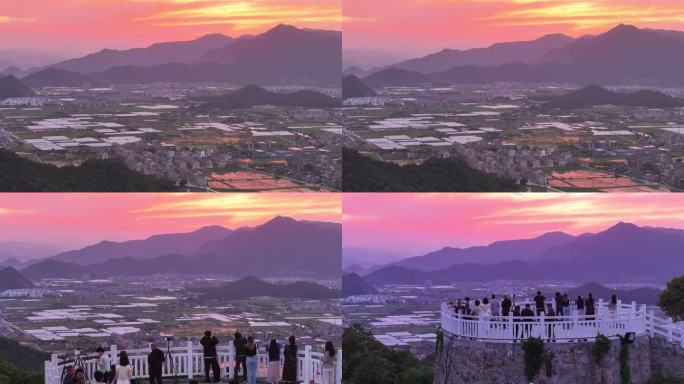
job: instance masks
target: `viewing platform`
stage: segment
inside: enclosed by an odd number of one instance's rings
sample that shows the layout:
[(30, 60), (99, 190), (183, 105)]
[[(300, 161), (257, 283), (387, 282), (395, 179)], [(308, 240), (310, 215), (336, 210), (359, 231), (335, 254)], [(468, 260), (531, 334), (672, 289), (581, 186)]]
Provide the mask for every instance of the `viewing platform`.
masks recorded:
[[(204, 359), (201, 345), (188, 341), (182, 346), (174, 346), (169, 348), (172, 358), (173, 364), (170, 364), (168, 356), (163, 368), (163, 377), (168, 378), (174, 377), (192, 379), (202, 382), (204, 378)], [(84, 369), (90, 381), (93, 381), (97, 357), (97, 353), (81, 354), (75, 351), (74, 355), (63, 357), (53, 354), (51, 360), (45, 362), (45, 384), (61, 384), (60, 380), (65, 367), (77, 365)], [(307, 345), (298, 354), (298, 377), (300, 381), (306, 384), (313, 382), (317, 384), (322, 383), (322, 362), (323, 352), (314, 352), (311, 346)], [(149, 378), (149, 372), (147, 359), (150, 349), (126, 349), (133, 371), (134, 379), (145, 379)], [(233, 378), (235, 363), (235, 355), (234, 348), (232, 344), (217, 347), (218, 358), (221, 369), (222, 382), (227, 382), (226, 377)], [(268, 358), (268, 353), (258, 353), (257, 379), (263, 379), (267, 378)], [(335, 368), (335, 384), (342, 384), (342, 351), (337, 349)], [(112, 365), (117, 362), (119, 350), (116, 345), (112, 345), (108, 353), (112, 359)], [(281, 356), (281, 373), (284, 360)], [(159, 346), (166, 353), (166, 347)], [(80, 364), (74, 362), (79, 360)]]
[(574, 310), (570, 315), (548, 317), (544, 315), (528, 317), (515, 316), (476, 316), (459, 313), (448, 302), (441, 305), (441, 327), (446, 334), (462, 338), (484, 342), (507, 343), (521, 342), (531, 337), (560, 343), (581, 342), (595, 339), (599, 334), (612, 338), (632, 332), (637, 336), (664, 337), (668, 342), (676, 343), (684, 349), (684, 322), (675, 323), (671, 318), (657, 316), (644, 305), (637, 305), (637, 303), (625, 304), (619, 301), (615, 311), (610, 311), (606, 302), (598, 301), (596, 307), (596, 314), (591, 316), (578, 315)]

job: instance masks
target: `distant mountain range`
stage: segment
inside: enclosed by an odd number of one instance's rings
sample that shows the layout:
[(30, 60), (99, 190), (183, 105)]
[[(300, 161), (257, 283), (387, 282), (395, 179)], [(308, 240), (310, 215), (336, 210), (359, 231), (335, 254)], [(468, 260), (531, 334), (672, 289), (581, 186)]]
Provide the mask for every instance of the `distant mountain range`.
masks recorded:
[(626, 25), (620, 25), (604, 33), (594, 36), (585, 36), (575, 39), (562, 35), (549, 35), (533, 41), (496, 44), (490, 47), (464, 51), (446, 50), (422, 58), (405, 61), (376, 72), (364, 78), (365, 82), (373, 87), (388, 86), (421, 86), (427, 83), (438, 85), (461, 83), (522, 82), (570, 82), (584, 85), (589, 84), (608, 84), (684, 85), (684, 32), (647, 29)]
[(0, 291), (4, 290), (15, 289), (22, 289), (35, 287), (33, 283), (21, 273), (12, 267), (8, 267), (3, 269), (0, 268)]
[(34, 96), (35, 94), (31, 88), (26, 85), (16, 77), (13, 75), (9, 75), (4, 77), (0, 78), (0, 99), (20, 97), (25, 97)]
[(222, 286), (205, 290), (202, 294), (203, 298), (208, 299), (244, 299), (265, 296), (280, 298), (328, 299), (339, 299), (341, 296), (340, 292), (328, 288), (312, 282), (298, 282), (287, 284), (276, 284), (268, 283), (255, 277), (244, 277), (239, 280), (222, 285)]
[(232, 230), (217, 226), (208, 226), (189, 233), (165, 234), (152, 236), (143, 240), (135, 240), (120, 242), (104, 241), (81, 249), (61, 253), (50, 258), (53, 260), (84, 265), (98, 264), (112, 259), (123, 258), (148, 259), (171, 254), (189, 255), (197, 251), (208, 242), (221, 239), (231, 234)]
[(234, 39), (221, 35), (207, 35), (192, 41), (160, 43), (148, 47), (121, 51), (105, 50), (80, 58), (64, 61), (26, 76), (27, 83), (34, 87), (49, 86), (81, 86), (85, 84), (106, 84), (172, 82), (222, 82), (245, 85), (253, 84), (270, 85), (314, 85), (339, 86), (341, 69), (341, 33), (336, 31), (301, 29), (286, 25), (279, 25), (266, 32), (255, 36), (245, 36)]
[(378, 292), (376, 288), (371, 285), (362, 277), (355, 273), (345, 273), (342, 278), (342, 292), (345, 297), (354, 295), (375, 294)]
[[(641, 227), (627, 223), (619, 223), (597, 234), (589, 233), (574, 237), (558, 233), (547, 234), (535, 239), (497, 242), (485, 247), (474, 247), (463, 249), (446, 248), (442, 250), (389, 265), (365, 275), (365, 280), (374, 285), (405, 283), (418, 284), (428, 281), (439, 282), (556, 279), (582, 281), (620, 282), (635, 281), (651, 282), (661, 284), (684, 272), (684, 260), (681, 256), (681, 251), (684, 247), (684, 230), (663, 228)], [(526, 247), (530, 253), (525, 253)]]
[(102, 72), (115, 67), (137, 66), (142, 67), (152, 67), (168, 63), (196, 63), (209, 51), (221, 48), (231, 43), (233, 38), (219, 34), (210, 34), (191, 41), (157, 43), (145, 48), (137, 48), (125, 50), (115, 50), (107, 49), (81, 57), (60, 62), (50, 66), (54, 68), (86, 74), (97, 72)]
[(261, 225), (230, 230), (220, 227), (207, 227), (191, 233), (153, 236), (147, 239), (120, 243), (104, 242), (72, 252), (67, 252), (34, 264), (22, 270), (25, 275), (34, 278), (57, 277), (79, 277), (84, 274), (95, 276), (115, 276), (122, 275), (141, 276), (155, 274), (224, 274), (234, 276), (253, 275), (263, 277), (299, 276), (320, 277), (339, 277), (341, 269), (341, 225), (336, 223), (299, 221), (285, 217), (277, 217)]
[(255, 85), (251, 85), (225, 95), (208, 97), (200, 99), (204, 103), (206, 107), (215, 108), (243, 108), (262, 105), (268, 105), (290, 107), (327, 108), (332, 108), (341, 106), (340, 100), (317, 91), (309, 90), (301, 90), (289, 93), (284, 93), (272, 92)]
[(342, 83), (342, 91), (343, 99), (353, 98), (360, 97), (369, 97), (376, 96), (376, 92), (356, 76), (352, 75), (348, 75), (343, 78)]
[(599, 105), (609, 105), (655, 108), (667, 108), (680, 107), (684, 106), (684, 100), (670, 96), (661, 92), (649, 90), (644, 90), (628, 93), (623, 93), (613, 92), (596, 85), (591, 85), (561, 96), (552, 97), (546, 105), (547, 107), (571, 109), (572, 108), (584, 108)]
[(586, 297), (588, 293), (593, 293), (592, 294), (596, 300), (601, 299), (608, 302), (613, 294), (614, 294), (624, 303), (636, 302), (640, 304), (657, 305), (660, 295), (661, 290), (654, 288), (638, 288), (626, 290), (615, 290), (594, 282), (592, 282), (572, 289), (567, 292), (569, 296), (574, 299), (580, 295)]

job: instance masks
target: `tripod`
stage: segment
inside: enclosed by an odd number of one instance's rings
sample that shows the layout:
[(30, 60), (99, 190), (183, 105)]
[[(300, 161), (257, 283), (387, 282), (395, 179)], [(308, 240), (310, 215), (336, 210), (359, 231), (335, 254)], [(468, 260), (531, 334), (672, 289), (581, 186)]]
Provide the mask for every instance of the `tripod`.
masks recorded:
[(178, 374), (177, 370), (170, 347), (171, 341), (170, 339), (167, 339), (167, 346), (166, 351), (164, 355), (164, 365), (168, 364), (169, 370), (169, 372), (173, 374), (174, 384), (178, 384)]

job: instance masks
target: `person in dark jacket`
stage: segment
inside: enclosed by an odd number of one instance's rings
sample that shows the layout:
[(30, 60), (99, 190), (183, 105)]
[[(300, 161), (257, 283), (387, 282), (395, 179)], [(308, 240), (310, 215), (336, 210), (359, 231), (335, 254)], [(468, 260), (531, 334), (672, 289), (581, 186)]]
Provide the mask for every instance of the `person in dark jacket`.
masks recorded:
[(220, 369), (218, 361), (216, 347), (219, 343), (218, 339), (214, 336), (212, 336), (211, 331), (206, 331), (203, 338), (199, 341), (203, 347), (203, 351), (205, 366), (205, 374), (206, 382), (211, 382), (209, 373), (210, 369), (213, 371), (214, 381), (212, 382), (220, 382)]
[(240, 366), (242, 366), (243, 378), (245, 382), (247, 379), (246, 354), (246, 339), (240, 332), (236, 332), (234, 335), (233, 345), (235, 350), (236, 360), (235, 359), (234, 381), (238, 383), (238, 377), (240, 373)]
[(502, 316), (509, 316), (512, 306), (512, 302), (509, 296), (507, 294), (502, 301), (501, 303), (501, 307), (502, 311), (501, 312)]
[(525, 323), (523, 327), (523, 339), (530, 337), (532, 328), (531, 322), (534, 320), (530, 318), (535, 316), (534, 312), (531, 308), (531, 304), (525, 304), (524, 308), (521, 312), (521, 317), (522, 317), (521, 321)]
[(545, 297), (543, 296), (541, 291), (537, 291), (537, 293), (534, 299), (536, 309), (536, 313), (538, 317), (539, 316), (545, 311)]
[(297, 383), (298, 378), (297, 353), (297, 349), (296, 340), (294, 334), (288, 338), (288, 343), (285, 347), (284, 352), (284, 362), (283, 369), (282, 380), (287, 383)]
[(158, 348), (156, 344), (152, 343), (150, 347), (151, 351), (148, 355), (148, 363), (150, 380), (150, 384), (162, 384), (162, 374), (163, 364), (165, 360), (165, 356), (163, 352)]
[(585, 301), (585, 313), (588, 318), (586, 319), (589, 320), (594, 320), (595, 318), (596, 311), (595, 306), (595, 301), (592, 293), (589, 293), (586, 300)]

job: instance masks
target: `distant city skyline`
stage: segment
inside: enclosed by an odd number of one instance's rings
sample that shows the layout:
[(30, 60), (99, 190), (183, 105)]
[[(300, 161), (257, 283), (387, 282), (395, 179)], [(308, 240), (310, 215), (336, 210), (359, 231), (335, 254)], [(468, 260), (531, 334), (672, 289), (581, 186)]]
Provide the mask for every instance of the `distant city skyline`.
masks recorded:
[(58, 7), (50, 0), (28, 0), (19, 2), (0, 2), (0, 50), (11, 49), (46, 52), (68, 57), (82, 55), (106, 48), (123, 49), (146, 46), (158, 42), (191, 40), (206, 34), (221, 33), (233, 37), (264, 32), (278, 24), (291, 24), (301, 28), (341, 29), (341, 0), (107, 0), (61, 0)]
[(647, 3), (637, 0), (449, 0), (407, 0), (393, 3), (389, 7), (386, 0), (345, 0), (344, 5), (344, 49), (375, 50), (414, 56), (420, 56), (446, 48), (463, 49), (487, 46), (499, 42), (530, 40), (552, 33), (561, 33), (576, 37), (584, 35), (601, 33), (621, 23), (633, 24), (641, 28), (684, 30), (684, 9), (678, 0), (654, 0)]
[(262, 194), (251, 193), (219, 195), (188, 194), (117, 194), (87, 193), (83, 194), (5, 194), (0, 197), (0, 242), (24, 242), (76, 247), (80, 247), (104, 240), (121, 241), (145, 238), (155, 234), (189, 232), (205, 226), (219, 225), (232, 229), (240, 227), (260, 225), (276, 216), (286, 216), (301, 220), (340, 222), (341, 218), (340, 198), (334, 194), (292, 194), (288, 193)]
[(678, 194), (528, 194), (473, 194), (465, 193), (443, 194), (396, 194), (371, 193), (367, 194), (344, 194), (343, 199), (343, 248), (352, 247), (399, 250), (417, 255), (439, 249), (445, 246), (466, 247), (477, 245), (486, 245), (499, 240), (532, 238), (548, 232), (562, 231), (572, 235), (602, 231), (621, 221), (643, 226), (664, 227), (684, 229), (684, 207), (679, 204)]

